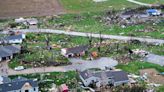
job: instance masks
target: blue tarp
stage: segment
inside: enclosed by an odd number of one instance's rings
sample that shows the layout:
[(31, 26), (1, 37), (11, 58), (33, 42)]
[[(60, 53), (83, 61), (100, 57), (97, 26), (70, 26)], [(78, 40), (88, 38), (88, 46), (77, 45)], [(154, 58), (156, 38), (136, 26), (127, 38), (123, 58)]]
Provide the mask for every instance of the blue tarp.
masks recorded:
[(148, 13), (156, 13), (157, 11), (157, 9), (149, 9), (145, 11)]

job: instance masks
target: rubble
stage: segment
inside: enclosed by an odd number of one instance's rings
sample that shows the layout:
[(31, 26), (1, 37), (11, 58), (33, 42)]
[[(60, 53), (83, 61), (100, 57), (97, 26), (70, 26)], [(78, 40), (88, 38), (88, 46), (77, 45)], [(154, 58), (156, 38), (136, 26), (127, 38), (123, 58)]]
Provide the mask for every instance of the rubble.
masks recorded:
[(134, 49), (136, 50), (132, 50), (133, 52), (133, 54), (140, 55), (138, 56), (144, 57), (150, 53), (144, 50)]

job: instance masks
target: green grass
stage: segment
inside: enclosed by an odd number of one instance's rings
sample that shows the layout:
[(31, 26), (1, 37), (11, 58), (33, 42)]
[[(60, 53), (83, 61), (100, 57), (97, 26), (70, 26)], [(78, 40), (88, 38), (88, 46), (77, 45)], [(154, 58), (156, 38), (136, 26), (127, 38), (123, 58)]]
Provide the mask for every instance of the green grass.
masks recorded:
[(131, 62), (126, 65), (124, 64), (120, 64), (115, 67), (123, 70), (129, 73), (132, 73), (139, 74), (139, 70), (142, 69), (154, 68), (160, 72), (164, 72), (164, 67), (162, 67), (162, 66), (150, 63), (146, 62), (136, 61), (135, 62)]
[(154, 4), (164, 4), (164, 1), (162, 0), (135, 0), (138, 1), (145, 3)]
[(126, 1), (127, 0), (110, 0), (103, 2), (101, 2), (97, 3), (92, 0), (60, 0), (60, 1), (65, 8), (68, 12), (92, 12), (101, 11), (115, 9), (119, 10), (123, 8), (132, 7), (137, 7), (137, 5)]
[(161, 86), (156, 89), (157, 91), (158, 92), (163, 92), (164, 90), (164, 85)]

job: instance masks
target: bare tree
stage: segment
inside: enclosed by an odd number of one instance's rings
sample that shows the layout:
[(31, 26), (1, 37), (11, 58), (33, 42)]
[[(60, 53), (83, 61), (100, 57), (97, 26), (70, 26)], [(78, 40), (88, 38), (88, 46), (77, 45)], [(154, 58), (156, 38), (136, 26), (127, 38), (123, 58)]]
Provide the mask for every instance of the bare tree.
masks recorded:
[(93, 40), (92, 33), (89, 34), (91, 35), (87, 34), (88, 42), (90, 49), (92, 46), (92, 42)]
[(98, 52), (101, 52), (101, 45), (103, 40), (102, 36), (102, 32), (100, 30), (99, 33), (99, 44), (97, 50), (98, 48)]
[(50, 41), (49, 35), (48, 38), (46, 34), (45, 38), (46, 40), (45, 39), (46, 43), (46, 49), (51, 50)]

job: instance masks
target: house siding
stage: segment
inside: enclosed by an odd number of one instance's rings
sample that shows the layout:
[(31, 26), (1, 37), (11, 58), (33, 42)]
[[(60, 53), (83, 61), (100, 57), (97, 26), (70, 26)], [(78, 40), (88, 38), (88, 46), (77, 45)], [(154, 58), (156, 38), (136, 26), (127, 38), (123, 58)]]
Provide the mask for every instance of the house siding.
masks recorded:
[[(35, 87), (35, 91), (34, 90), (34, 88), (29, 89), (29, 92), (33, 92), (39, 92), (38, 88), (39, 90), (39, 87)], [(25, 90), (23, 89), (18, 90), (8, 91), (9, 92), (25, 92)]]
[(12, 43), (22, 43), (22, 39), (17, 39), (13, 40), (10, 40), (7, 42)]
[(125, 84), (129, 82), (129, 80), (124, 80), (126, 81), (122, 81), (114, 82), (114, 86), (117, 86), (125, 83)]

